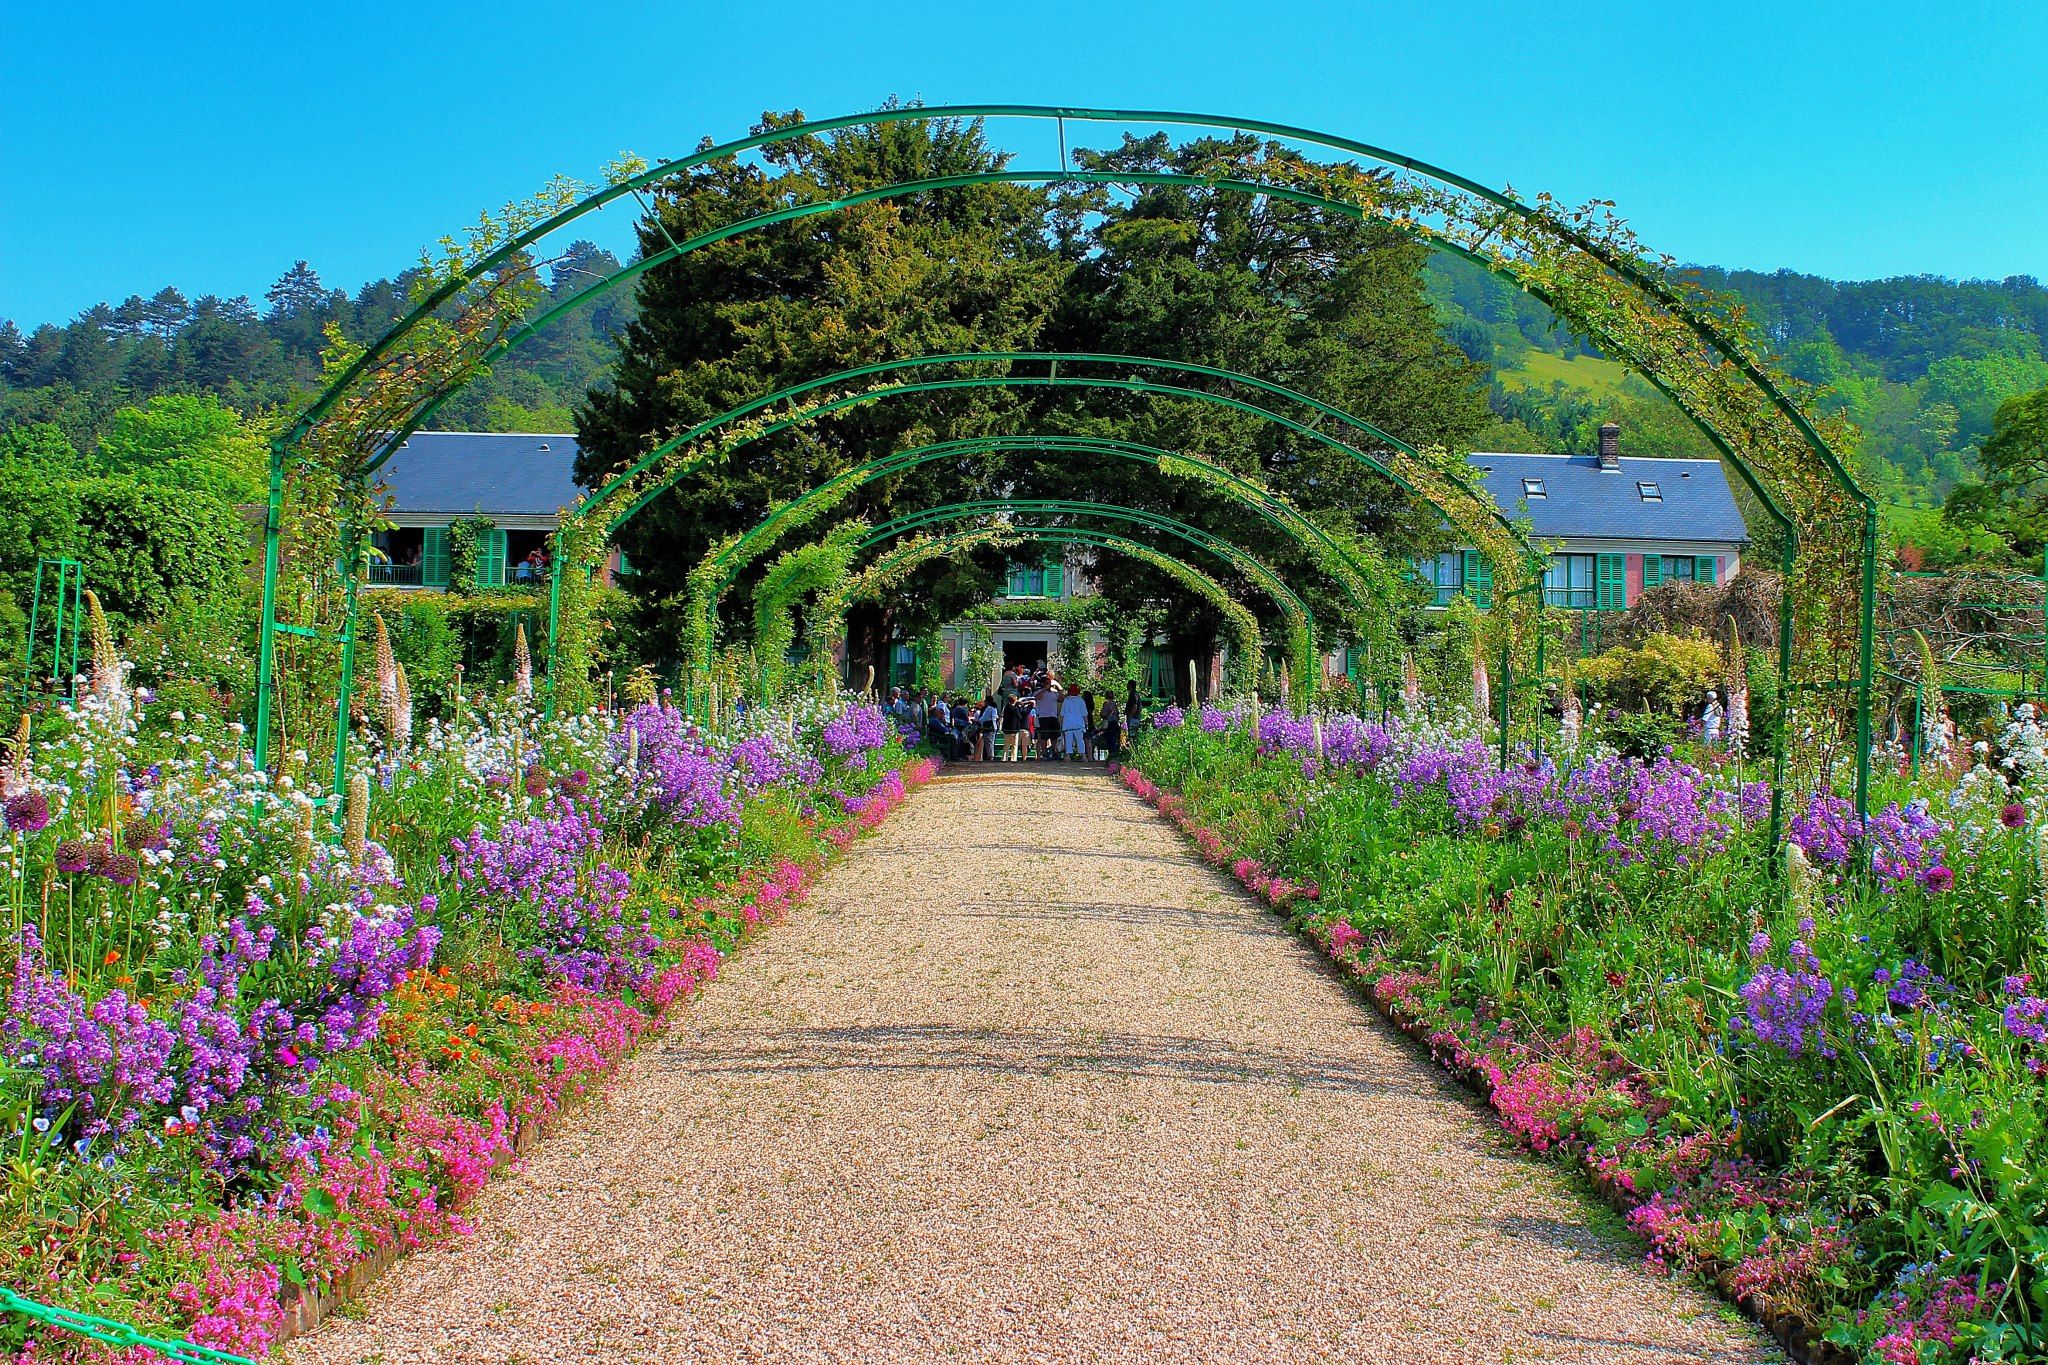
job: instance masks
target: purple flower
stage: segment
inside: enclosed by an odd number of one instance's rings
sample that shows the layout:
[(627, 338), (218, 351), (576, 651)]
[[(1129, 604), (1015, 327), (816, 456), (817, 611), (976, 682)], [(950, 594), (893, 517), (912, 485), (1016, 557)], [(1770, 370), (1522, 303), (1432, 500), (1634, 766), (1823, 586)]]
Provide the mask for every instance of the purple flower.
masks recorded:
[(1739, 991), (1745, 1006), (1745, 1018), (1738, 1021), (1757, 1041), (1776, 1046), (1795, 1058), (1812, 1049), (1824, 1056), (1834, 1056), (1834, 1050), (1825, 1043), (1824, 1012), (1835, 991), (1832, 982), (1815, 971), (1792, 972), (1773, 965), (1763, 965)]
[(93, 841), (81, 838), (61, 840), (55, 852), (55, 864), (58, 871), (66, 873), (77, 873), (85, 871), (92, 862), (96, 846)]
[(521, 953), (552, 975), (589, 989), (614, 991), (626, 985), (645, 986), (657, 972), (656, 953), (660, 945), (653, 931), (650, 905), (632, 906), (630, 875), (599, 860), (603, 826), (593, 811), (562, 799), (545, 815), (507, 822), (492, 838), (479, 831), (455, 842), (457, 880), (464, 890), (464, 909), (489, 921), (511, 915), (532, 916), (538, 926), (538, 942)]
[(2018, 802), (2012, 802), (2001, 808), (2000, 821), (2008, 829), (2017, 830), (2027, 823), (2027, 814), (2025, 806)]
[(1944, 865), (1938, 864), (1928, 868), (1920, 874), (1921, 885), (1929, 891), (1937, 893), (1947, 892), (1954, 887), (1956, 880), (1954, 872)]
[[(638, 769), (632, 775), (649, 789), (655, 806), (672, 820), (696, 828), (739, 823), (739, 804), (727, 794), (724, 767), (700, 739), (693, 724), (680, 710), (664, 702), (639, 705), (627, 718), (626, 729), (639, 737)], [(629, 737), (622, 735), (614, 743), (621, 762), (630, 746)]]
[(40, 790), (30, 789), (9, 797), (4, 804), (4, 817), (7, 828), (14, 831), (31, 834), (41, 831), (50, 821), (50, 812), (47, 798)]
[(827, 749), (833, 755), (850, 759), (863, 757), (867, 753), (882, 749), (888, 743), (889, 727), (881, 709), (869, 704), (857, 703), (850, 706), (823, 727), (822, 736)]
[(53, 1123), (69, 1109), (69, 1125), (85, 1139), (126, 1132), (143, 1119), (145, 1109), (168, 1102), (175, 1090), (170, 1065), (175, 1036), (169, 1027), (149, 1017), (144, 1007), (117, 989), (90, 1003), (44, 965), (41, 941), (32, 927), (24, 929), (9, 993), (7, 1018), (0, 1022), (0, 1049), (12, 1063), (41, 1082), (34, 1100), (37, 1112)]
[(2003, 1012), (2003, 1024), (2008, 1033), (2019, 1039), (2039, 1045), (2048, 1043), (2048, 1000), (2030, 996), (2024, 996), (2007, 1006)]
[(1804, 810), (1795, 814), (1791, 821), (1791, 842), (1798, 843), (1812, 861), (1838, 866), (1847, 866), (1852, 846), (1862, 836), (1863, 828), (1851, 802), (1827, 792), (1817, 792)]

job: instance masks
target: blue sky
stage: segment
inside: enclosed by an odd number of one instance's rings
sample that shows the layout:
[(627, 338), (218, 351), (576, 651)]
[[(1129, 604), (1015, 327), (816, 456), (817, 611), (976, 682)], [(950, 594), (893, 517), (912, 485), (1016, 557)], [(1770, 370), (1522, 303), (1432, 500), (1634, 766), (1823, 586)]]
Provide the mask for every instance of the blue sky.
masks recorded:
[[(1780, 0), (1776, 3), (1281, 3), (801, 4), (436, 3), (63, 5), (0, 1), (0, 315), (31, 325), (174, 283), (188, 294), (260, 295), (296, 259), (307, 258), (329, 284), (350, 287), (409, 265), (422, 245), (563, 172), (590, 179), (621, 149), (655, 158), (742, 133), (764, 109), (798, 107), (815, 116), (867, 109), (892, 94), (938, 102), (1020, 102), (1187, 109), (1256, 116), (1344, 133), (1521, 190), (1613, 199), (1649, 245), (1686, 260), (1859, 278), (1908, 273), (2048, 276), (2048, 5), (2032, 0)], [(594, 235), (616, 247), (629, 239), (618, 211)]]

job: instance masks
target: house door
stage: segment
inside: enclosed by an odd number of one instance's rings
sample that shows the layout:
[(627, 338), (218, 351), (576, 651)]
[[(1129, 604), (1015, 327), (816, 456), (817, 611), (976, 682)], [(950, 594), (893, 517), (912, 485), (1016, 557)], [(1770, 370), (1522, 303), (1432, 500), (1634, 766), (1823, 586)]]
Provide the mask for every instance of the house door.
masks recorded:
[(1035, 669), (1041, 667), (1050, 656), (1050, 641), (1039, 639), (1005, 639), (1002, 644), (1004, 669), (1010, 669), (1020, 665)]

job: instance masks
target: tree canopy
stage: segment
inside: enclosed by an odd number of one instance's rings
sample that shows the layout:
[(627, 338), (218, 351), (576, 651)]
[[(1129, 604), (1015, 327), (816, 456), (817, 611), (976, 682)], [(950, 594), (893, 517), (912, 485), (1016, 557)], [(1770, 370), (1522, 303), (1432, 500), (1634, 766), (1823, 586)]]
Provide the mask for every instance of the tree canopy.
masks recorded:
[[(1489, 422), (1480, 369), (1441, 335), (1421, 277), (1426, 252), (1387, 228), (1280, 200), (1174, 185), (1131, 194), (1099, 186), (1050, 192), (1003, 183), (892, 199), (743, 235), (654, 268), (643, 277), (612, 384), (594, 389), (578, 414), (584, 479), (594, 482), (689, 425), (755, 396), (865, 363), (942, 352), (1075, 349), (1191, 361), (1278, 380), (1354, 411), (1415, 445), (1461, 446)], [(772, 507), (852, 465), (913, 446), (980, 435), (1101, 435), (1202, 456), (1286, 494), (1340, 530), (1420, 544), (1437, 532), (1383, 476), (1273, 423), (1198, 401), (1089, 389), (965, 390), (862, 406), (760, 442), (665, 493), (620, 532), (644, 601), (667, 604), (684, 591), (689, 570), (720, 539), (755, 524)], [(787, 202), (813, 202), (886, 182), (1002, 167), (974, 124), (929, 120), (855, 129), (775, 147), (760, 165), (731, 160), (665, 184), (640, 232), (644, 252)], [(1157, 509), (1316, 575), (1297, 544), (1199, 479), (1163, 478), (1151, 465), (1065, 452), (1008, 452), (935, 462), (864, 486), (835, 510), (877, 522), (918, 506), (1002, 496), (1067, 498)], [(984, 551), (975, 559), (926, 565), (848, 627), (852, 657), (878, 661), (881, 644), (943, 621), (996, 589), (1001, 557)], [(1257, 175), (1257, 164), (1283, 150), (1247, 136), (1174, 145), (1161, 136), (1077, 157), (1089, 169)], [(1175, 580), (1139, 565), (1103, 562), (1100, 587), (1123, 609), (1170, 602), (1181, 651), (1206, 659), (1218, 624), (1212, 609)], [(1161, 370), (1159, 381), (1232, 391)], [(1268, 405), (1280, 401), (1240, 388), (1231, 395)], [(1343, 615), (1326, 596), (1317, 610)]]

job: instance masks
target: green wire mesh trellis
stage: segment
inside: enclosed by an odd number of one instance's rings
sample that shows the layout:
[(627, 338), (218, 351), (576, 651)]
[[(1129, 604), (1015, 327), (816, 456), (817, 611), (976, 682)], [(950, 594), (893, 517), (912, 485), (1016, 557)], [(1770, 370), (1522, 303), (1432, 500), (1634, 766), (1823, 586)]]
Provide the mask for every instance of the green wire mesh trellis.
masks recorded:
[(256, 1365), (250, 1358), (180, 1340), (171, 1340), (150, 1336), (132, 1325), (93, 1315), (43, 1304), (0, 1286), (0, 1312), (15, 1313), (53, 1328), (116, 1347), (129, 1348), (140, 1347), (156, 1352), (167, 1360), (187, 1365)]

